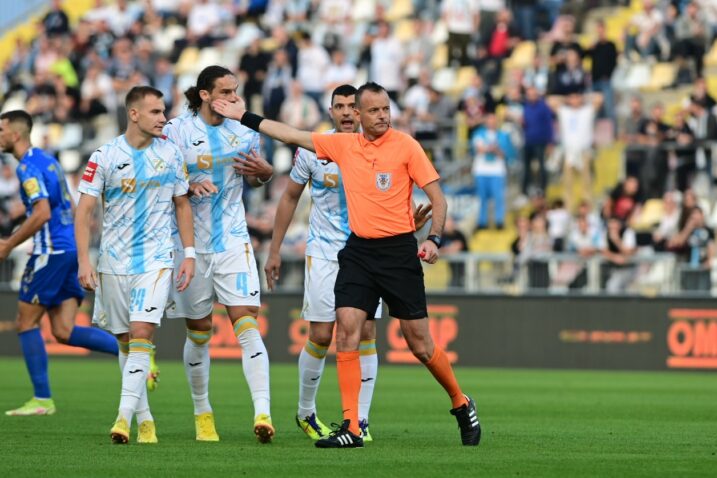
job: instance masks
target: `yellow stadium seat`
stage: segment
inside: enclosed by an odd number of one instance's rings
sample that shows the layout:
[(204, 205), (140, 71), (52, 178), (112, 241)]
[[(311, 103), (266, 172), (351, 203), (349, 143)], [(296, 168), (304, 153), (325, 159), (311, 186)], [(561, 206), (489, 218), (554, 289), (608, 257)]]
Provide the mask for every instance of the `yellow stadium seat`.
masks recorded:
[(642, 91), (659, 91), (674, 84), (677, 71), (675, 65), (672, 63), (657, 63), (652, 67), (650, 81), (642, 87)]
[(199, 50), (195, 47), (186, 47), (182, 52), (175, 66), (175, 74), (180, 75), (186, 73), (192, 73), (195, 69), (199, 59)]
[(448, 50), (446, 44), (437, 44), (431, 62), (432, 67), (437, 70), (446, 66), (448, 62)]
[(523, 41), (514, 48), (512, 54), (506, 61), (505, 68), (512, 69), (523, 69), (531, 66), (535, 57), (537, 48), (534, 42), (530, 41)]
[(395, 36), (401, 41), (404, 42), (408, 41), (414, 37), (415, 33), (414, 23), (413, 20), (407, 19), (403, 19), (395, 23), (394, 32)]
[(411, 16), (413, 13), (413, 5), (411, 0), (394, 0), (391, 2), (391, 6), (386, 13), (386, 19), (391, 22)]
[(663, 214), (663, 203), (661, 199), (648, 199), (642, 207), (640, 214), (632, 225), (635, 230), (640, 231), (647, 231), (652, 229), (655, 224), (659, 223)]

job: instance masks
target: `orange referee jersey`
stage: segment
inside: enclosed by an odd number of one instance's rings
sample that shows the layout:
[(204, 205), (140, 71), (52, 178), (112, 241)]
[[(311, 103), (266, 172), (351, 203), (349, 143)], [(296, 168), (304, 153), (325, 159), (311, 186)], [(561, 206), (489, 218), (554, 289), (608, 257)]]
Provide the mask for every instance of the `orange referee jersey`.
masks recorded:
[(412, 207), (412, 192), (414, 183), (421, 187), (439, 179), (439, 175), (416, 140), (404, 133), (389, 128), (382, 136), (370, 142), (360, 133), (311, 134), (318, 159), (327, 159), (336, 162), (341, 172), (348, 208), (350, 230), (358, 236), (369, 239), (387, 237), (415, 231)]

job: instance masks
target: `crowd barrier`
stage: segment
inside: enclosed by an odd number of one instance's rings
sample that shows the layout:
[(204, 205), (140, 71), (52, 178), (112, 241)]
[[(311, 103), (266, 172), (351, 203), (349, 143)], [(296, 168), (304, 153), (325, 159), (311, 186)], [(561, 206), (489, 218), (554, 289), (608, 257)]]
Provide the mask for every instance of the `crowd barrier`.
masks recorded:
[[(621, 297), (572, 297), (485, 295), (431, 295), (429, 299), (430, 328), (436, 343), (445, 349), (451, 362), (460, 366), (497, 367), (645, 370), (717, 370), (717, 309), (712, 301), (700, 299)], [(272, 362), (294, 363), (307, 338), (307, 324), (299, 318), (302, 297), (295, 293), (264, 294), (259, 322)], [(417, 364), (401, 334), (398, 320), (383, 317), (377, 324), (377, 344), (381, 364)], [(210, 345), (212, 359), (241, 359), (241, 352), (223, 308), (217, 305), (214, 311), (214, 333)], [(21, 355), (13, 323), (16, 307), (16, 295), (10, 292), (1, 292), (0, 300), (0, 355)], [(165, 319), (155, 338), (159, 359), (181, 360), (185, 334), (184, 321)], [(48, 318), (43, 318), (42, 329), (50, 355), (90, 355), (87, 351), (56, 343), (51, 336)], [(86, 300), (76, 322), (88, 326), (91, 316), (91, 301)]]

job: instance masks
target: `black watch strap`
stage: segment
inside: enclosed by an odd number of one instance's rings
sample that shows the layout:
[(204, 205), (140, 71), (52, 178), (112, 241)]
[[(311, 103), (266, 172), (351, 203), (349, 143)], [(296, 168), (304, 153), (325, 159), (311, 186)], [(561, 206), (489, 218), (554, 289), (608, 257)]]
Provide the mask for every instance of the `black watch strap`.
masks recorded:
[(426, 239), (432, 242), (439, 248), (441, 247), (441, 237), (437, 235), (429, 235)]

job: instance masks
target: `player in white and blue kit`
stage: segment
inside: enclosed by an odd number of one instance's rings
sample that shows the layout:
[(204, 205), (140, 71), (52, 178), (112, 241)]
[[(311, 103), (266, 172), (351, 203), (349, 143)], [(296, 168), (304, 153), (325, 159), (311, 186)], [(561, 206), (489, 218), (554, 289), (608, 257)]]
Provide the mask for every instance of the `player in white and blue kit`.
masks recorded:
[[(186, 289), (194, 274), (194, 249), (191, 210), (187, 196), (188, 186), (183, 159), (178, 148), (162, 136), (162, 129), (166, 123), (162, 93), (148, 86), (140, 86), (130, 89), (125, 101), (128, 117), (127, 132), (100, 148), (91, 156), (79, 187), (81, 197), (77, 208), (76, 227), (80, 284), (87, 289), (96, 291), (94, 320), (117, 337), (120, 344), (120, 367), (122, 371), (122, 389), (118, 416), (110, 432), (113, 443), (128, 443), (132, 419), (135, 415), (139, 426), (138, 443), (157, 443), (155, 425), (147, 403), (145, 381), (150, 368), (150, 355), (154, 348), (152, 341), (154, 330), (160, 323), (172, 283), (173, 256), (172, 223), (175, 215), (186, 257), (178, 267), (176, 284), (179, 291)], [(89, 223), (97, 202), (101, 198), (103, 206), (103, 229), (96, 275), (89, 261)]]
[[(338, 166), (333, 162), (317, 159), (315, 154), (301, 148), (297, 152), (287, 188), (281, 198), (277, 209), (269, 256), (265, 268), (269, 288), (273, 289), (274, 282), (278, 280), (281, 263), (280, 248), (306, 184), (309, 184), (312, 202), (309, 221), (309, 234), (306, 249), (304, 302), (302, 312), (303, 319), (309, 321), (309, 337), (299, 356), (299, 400), (296, 423), (310, 438), (317, 440), (327, 435), (331, 431), (317, 418), (315, 400), (324, 366), (326, 353), (331, 344), (336, 317), (334, 303), (334, 286), (338, 270), (337, 254), (343, 248), (350, 233), (345, 195)], [(362, 331), (360, 347), (360, 357), (362, 380), (359, 398), (359, 415), (361, 432), (365, 441), (371, 441), (368, 425), (368, 416), (377, 374), (378, 360), (375, 342), (376, 335), (375, 320), (367, 320)], [(356, 87), (349, 85), (341, 85), (332, 92), (330, 114), (335, 127), (331, 132), (356, 133), (360, 127), (354, 113)], [(374, 318), (380, 318), (382, 309), (380, 305)]]
[(33, 236), (33, 252), (27, 263), (20, 290), (16, 325), (25, 361), (34, 389), (34, 397), (20, 408), (7, 411), (6, 415), (22, 416), (31, 415), (53, 415), (56, 410), (50, 391), (48, 372), (48, 359), (44, 341), (38, 327), (41, 318), (47, 311), (55, 338), (62, 343), (117, 355), (118, 351), (117, 343), (110, 334), (95, 328), (74, 326), (74, 320), (78, 307), (85, 295), (77, 280), (77, 254), (73, 225), (73, 203), (61, 165), (56, 159), (30, 143), (32, 118), (26, 111), (16, 110), (0, 114), (0, 150), (12, 154), (19, 162), (16, 172), (21, 185), (20, 194), (26, 209), (26, 221), (8, 239), (0, 239), (0, 260), (4, 260), (13, 249)]
[(184, 318), (187, 330), (183, 357), (194, 406), (196, 439), (200, 441), (219, 441), (208, 395), (209, 369), (209, 342), (211, 338), (214, 300), (225, 306), (242, 350), (242, 365), (254, 405), (254, 432), (261, 443), (270, 442), (274, 433), (270, 412), (269, 365), (268, 354), (258, 329), (257, 317), (261, 303), (259, 277), (247, 227), (242, 197), (244, 177), (251, 186), (259, 186), (272, 179), (273, 167), (258, 155), (260, 135), (237, 121), (226, 119), (213, 110), (210, 103), (218, 98), (237, 102), (237, 79), (229, 70), (220, 66), (209, 66), (200, 73), (196, 85), (186, 91), (189, 111), (168, 123), (164, 130), (169, 139), (179, 147), (185, 159), (189, 173), (190, 199), (194, 219), (197, 254), (197, 275), (202, 277), (181, 294), (172, 293), (167, 311), (168, 318)]

